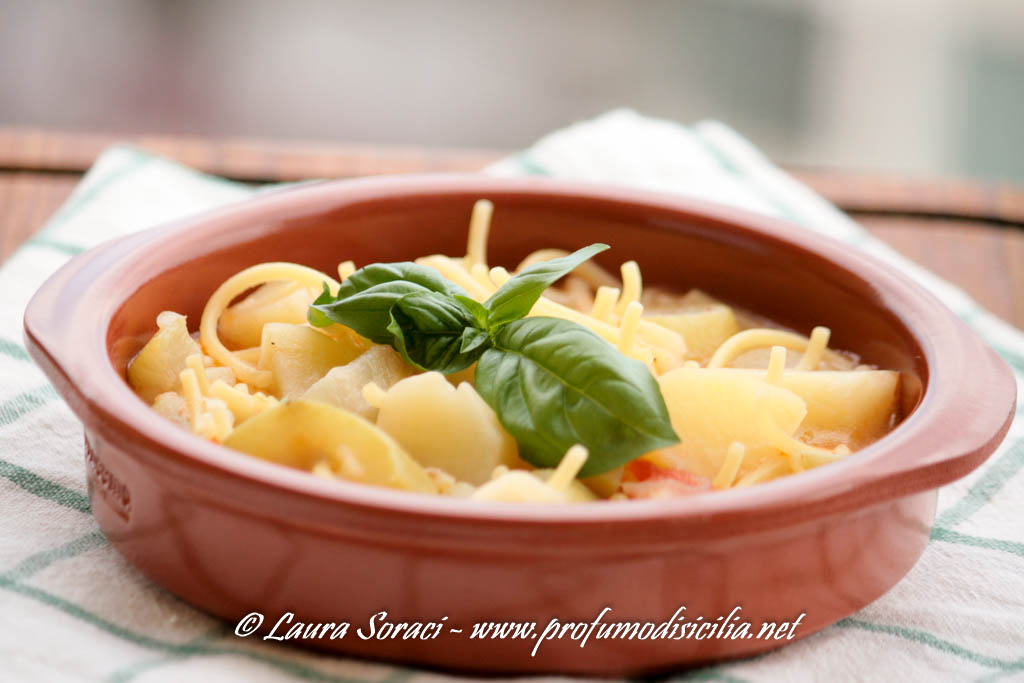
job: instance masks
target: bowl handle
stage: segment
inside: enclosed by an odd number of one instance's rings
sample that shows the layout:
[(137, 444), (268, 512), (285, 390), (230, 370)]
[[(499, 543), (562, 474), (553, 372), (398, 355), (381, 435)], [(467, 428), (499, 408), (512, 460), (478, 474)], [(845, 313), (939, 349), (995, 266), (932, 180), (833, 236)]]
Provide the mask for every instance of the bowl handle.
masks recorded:
[(868, 494), (878, 499), (899, 497), (942, 486), (966, 475), (982, 464), (996, 449), (1005, 437), (1015, 416), (1017, 390), (1015, 376), (1006, 361), (960, 320), (956, 320), (956, 331), (961, 353), (945, 359), (945, 366), (934, 368), (924, 400), (914, 413), (888, 437), (884, 437), (886, 458), (879, 458), (873, 474), (880, 479)]
[(119, 277), (118, 261), (122, 255), (152, 238), (152, 230), (109, 241), (73, 257), (45, 281), (29, 301), (24, 314), (24, 336), (27, 350), (76, 413), (80, 414), (83, 399), (102, 402), (104, 396), (102, 374), (109, 374), (110, 368), (101, 368), (89, 359), (110, 357), (105, 345), (110, 321), (116, 312), (115, 288)]

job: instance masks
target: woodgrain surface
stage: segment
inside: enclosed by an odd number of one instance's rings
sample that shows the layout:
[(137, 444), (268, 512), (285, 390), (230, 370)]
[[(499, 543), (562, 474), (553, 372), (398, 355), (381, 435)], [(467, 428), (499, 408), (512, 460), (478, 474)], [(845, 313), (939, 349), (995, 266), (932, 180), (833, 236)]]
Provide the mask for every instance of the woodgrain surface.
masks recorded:
[[(303, 142), (210, 139), (157, 136), (115, 136), (50, 131), (0, 128), (0, 260), (7, 257), (20, 243), (37, 230), (60, 205), (101, 150), (116, 142), (131, 143), (204, 171), (239, 180), (259, 182), (396, 173), (476, 170), (502, 155), (499, 150), (461, 150)], [(957, 284), (993, 312), (1024, 328), (1024, 187), (957, 180), (938, 180), (812, 169), (788, 169), (800, 179), (845, 210), (882, 239), (912, 259)]]

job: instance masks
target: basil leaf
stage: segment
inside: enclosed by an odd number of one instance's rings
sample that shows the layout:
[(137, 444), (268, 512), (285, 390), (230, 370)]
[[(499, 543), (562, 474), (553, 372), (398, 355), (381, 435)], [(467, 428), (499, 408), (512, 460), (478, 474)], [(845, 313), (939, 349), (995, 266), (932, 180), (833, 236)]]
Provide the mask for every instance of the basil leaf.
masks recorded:
[[(382, 344), (392, 344), (393, 338), (387, 327), (391, 324), (391, 309), (405, 296), (416, 293), (426, 293), (430, 291), (415, 283), (400, 281), (380, 283), (345, 298), (340, 297), (329, 303), (312, 305), (311, 310), (317, 311), (332, 322), (339, 323), (346, 326), (375, 343)], [(309, 313), (306, 318), (312, 320)]]
[(493, 335), (493, 347), (482, 353), (476, 369), (476, 390), (497, 414), (502, 425), (519, 443), (519, 455), (537, 467), (555, 467), (570, 446), (579, 443), (587, 447), (591, 454), (579, 476), (588, 476), (611, 470), (646, 453), (678, 442), (656, 380), (642, 362), (624, 356), (587, 328), (561, 319), (534, 316), (508, 323)]
[(467, 292), (458, 285), (443, 276), (435, 269), (410, 262), (397, 262), (395, 263), (377, 263), (366, 266), (352, 273), (341, 285), (336, 298), (342, 299), (387, 282), (402, 281), (419, 285), (424, 289), (454, 296), (459, 295), (468, 296)]
[(408, 363), (425, 370), (434, 370), (447, 374), (459, 371), (473, 364), (486, 349), (478, 343), (466, 353), (463, 349), (463, 338), (465, 330), (473, 328), (474, 320), (470, 312), (456, 300), (438, 292), (423, 291), (408, 294), (397, 301), (390, 312), (391, 321), (387, 329), (393, 337), (393, 345)]
[(477, 327), (481, 329), (487, 329), (488, 310), (485, 306), (469, 296), (456, 295), (454, 298), (464, 305), (473, 316), (477, 323)]
[(482, 345), (490, 342), (490, 338), (487, 333), (480, 329), (472, 327), (468, 327), (463, 331), (460, 349), (462, 353), (468, 353), (473, 351)]
[(310, 323), (321, 327), (331, 323), (341, 323), (377, 344), (392, 344), (392, 335), (386, 330), (391, 322), (391, 308), (405, 295), (420, 292), (437, 292), (449, 296), (466, 295), (465, 290), (445, 278), (434, 269), (409, 262), (374, 264), (357, 270), (342, 283), (335, 298), (326, 291), (313, 302), (307, 316)]
[(315, 307), (325, 305), (333, 301), (334, 297), (330, 293), (328, 283), (324, 282), (322, 292), (313, 302), (307, 312), (307, 319), (310, 324), (316, 327), (326, 327), (334, 323), (321, 311)]
[(566, 256), (531, 265), (513, 277), (494, 293), (484, 304), (489, 311), (488, 326), (491, 330), (527, 315), (546, 288), (595, 255), (608, 249), (608, 245), (598, 243), (578, 250)]

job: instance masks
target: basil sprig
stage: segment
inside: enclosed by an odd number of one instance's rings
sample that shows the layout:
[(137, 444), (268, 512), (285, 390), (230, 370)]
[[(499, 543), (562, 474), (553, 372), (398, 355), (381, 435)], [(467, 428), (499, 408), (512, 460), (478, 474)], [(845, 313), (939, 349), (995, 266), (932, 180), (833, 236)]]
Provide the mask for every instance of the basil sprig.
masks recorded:
[(482, 304), (435, 270), (412, 263), (373, 264), (348, 276), (334, 297), (326, 288), (310, 307), (308, 321), (317, 327), (339, 322), (376, 343), (392, 345), (410, 365), (451, 375), (476, 363), (475, 383), (478, 393), (493, 408), (505, 429), (518, 441), (520, 457), (538, 467), (555, 467), (572, 444), (584, 444), (591, 454), (580, 474), (587, 476), (611, 470), (650, 451), (678, 443), (656, 380), (642, 362), (630, 359), (584, 326), (560, 318), (526, 317), (546, 288), (607, 247), (597, 243), (560, 258), (536, 264), (511, 278)]

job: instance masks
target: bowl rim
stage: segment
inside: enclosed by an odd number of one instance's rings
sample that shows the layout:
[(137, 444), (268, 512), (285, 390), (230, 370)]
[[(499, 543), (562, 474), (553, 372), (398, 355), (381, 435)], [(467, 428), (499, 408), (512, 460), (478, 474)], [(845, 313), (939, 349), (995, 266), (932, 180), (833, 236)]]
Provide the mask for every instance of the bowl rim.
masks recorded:
[[(423, 174), (314, 182), (262, 193), (240, 202), (113, 240), (75, 256), (42, 285), (25, 309), (25, 333), (28, 349), (84, 423), (135, 447), (132, 455), (168, 472), (193, 473), (190, 484), (212, 496), (242, 485), (273, 493), (277, 502), (299, 502), (325, 512), (333, 505), (385, 516), (413, 515), (438, 523), (476, 523), (585, 527), (659, 520), (691, 531), (715, 518), (730, 519), (730, 534), (840, 512), (935, 488), (968, 473), (990, 455), (1009, 428), (1015, 403), (1015, 380), (1006, 363), (935, 297), (899, 271), (850, 246), (790, 222), (714, 203), (645, 190), (547, 178), (504, 178), (472, 174)], [(186, 236), (196, 241), (205, 233), (222, 234), (253, 219), (276, 224), (355, 204), (440, 195), (463, 198), (531, 195), (537, 199), (583, 201), (594, 205), (665, 214), (717, 226), (824, 258), (847, 276), (870, 283), (885, 306), (923, 349), (927, 376), (919, 405), (893, 430), (878, 441), (835, 463), (747, 488), (712, 492), (676, 499), (595, 505), (507, 504), (429, 496), (342, 481), (329, 481), (237, 452), (179, 429), (139, 399), (111, 363), (107, 332), (117, 310), (138, 290), (119, 291), (118, 278), (141, 253)], [(970, 426), (942, 439), (934, 438), (934, 427), (955, 418)], [(76, 301), (97, 296), (104, 305), (101, 315), (83, 315)], [(53, 301), (71, 307), (71, 312), (55, 316)], [(214, 477), (207, 482), (194, 476), (195, 469)], [(954, 362), (936, 362), (941, 357), (958, 359)]]

